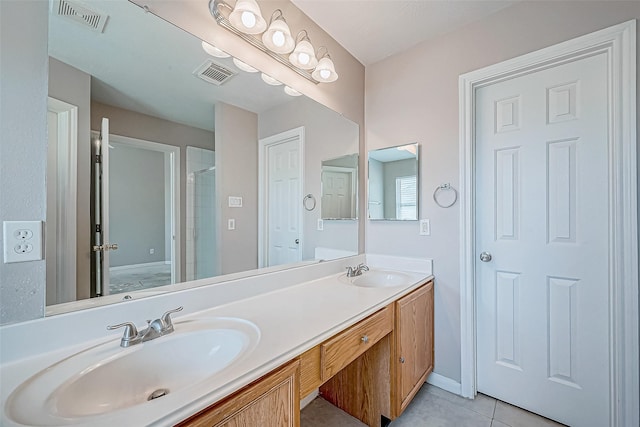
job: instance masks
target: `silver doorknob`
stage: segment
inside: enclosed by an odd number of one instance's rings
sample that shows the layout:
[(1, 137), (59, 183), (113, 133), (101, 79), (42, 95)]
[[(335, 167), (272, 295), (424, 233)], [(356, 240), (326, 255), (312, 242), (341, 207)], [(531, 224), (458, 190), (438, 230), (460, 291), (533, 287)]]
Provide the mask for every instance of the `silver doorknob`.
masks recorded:
[(298, 244), (299, 244), (299, 239), (295, 239), (295, 243)]
[(480, 255), (480, 260), (483, 262), (489, 262), (492, 260), (492, 256), (490, 253), (486, 252), (482, 252)]

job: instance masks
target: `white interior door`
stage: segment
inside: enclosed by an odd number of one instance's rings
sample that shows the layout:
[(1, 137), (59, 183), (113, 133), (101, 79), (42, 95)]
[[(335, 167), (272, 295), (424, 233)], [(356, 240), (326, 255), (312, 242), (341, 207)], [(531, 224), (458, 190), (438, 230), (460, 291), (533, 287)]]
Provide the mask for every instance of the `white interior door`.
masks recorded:
[(354, 217), (352, 210), (352, 174), (350, 171), (334, 170), (324, 167), (322, 174), (322, 195), (321, 206), (323, 218), (350, 218)]
[(602, 54), (480, 88), (476, 93), (476, 238), (477, 378), (478, 391), (573, 426), (609, 426), (609, 332), (608, 291), (609, 263), (607, 84), (607, 61)]
[(295, 136), (267, 145), (266, 150), (267, 168), (266, 172), (267, 186), (266, 190), (267, 214), (267, 222), (266, 226), (267, 234), (267, 266), (271, 266), (296, 262), (302, 260), (302, 220), (301, 216), (302, 202), (301, 194), (302, 182), (302, 157), (301, 140), (299, 136)]

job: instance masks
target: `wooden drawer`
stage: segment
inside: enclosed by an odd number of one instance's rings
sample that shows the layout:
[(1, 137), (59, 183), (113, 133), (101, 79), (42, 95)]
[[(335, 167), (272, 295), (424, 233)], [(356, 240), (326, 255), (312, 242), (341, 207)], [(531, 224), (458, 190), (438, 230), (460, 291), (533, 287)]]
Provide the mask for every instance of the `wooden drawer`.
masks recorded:
[(393, 327), (393, 306), (391, 305), (381, 310), (348, 329), (338, 334), (321, 345), (321, 360), (322, 380), (326, 381), (362, 354), (368, 350), (381, 339), (392, 331)]

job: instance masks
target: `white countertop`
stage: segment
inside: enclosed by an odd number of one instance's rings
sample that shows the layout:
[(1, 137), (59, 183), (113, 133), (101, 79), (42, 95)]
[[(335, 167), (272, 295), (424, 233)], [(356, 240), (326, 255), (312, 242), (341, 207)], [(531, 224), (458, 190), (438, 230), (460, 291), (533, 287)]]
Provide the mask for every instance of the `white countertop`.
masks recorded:
[[(201, 382), (167, 395), (160, 399), (99, 416), (78, 419), (58, 425), (89, 425), (93, 426), (138, 425), (168, 426), (183, 420), (225, 397), (264, 375), (342, 330), (358, 322), (401, 296), (410, 292), (430, 277), (429, 273), (411, 273), (413, 284), (409, 286), (378, 288), (364, 288), (351, 285), (338, 278), (345, 273), (335, 274), (227, 303), (219, 306), (175, 318), (175, 329), (179, 332), (181, 322), (195, 318), (218, 317), (235, 317), (252, 321), (260, 330), (260, 338), (256, 347), (249, 353), (241, 357), (224, 370)], [(4, 364), (0, 368), (2, 407), (2, 426), (21, 426), (8, 418), (5, 409), (6, 399), (15, 388), (36, 373), (46, 368), (56, 361), (72, 355), (89, 346), (104, 343), (109, 346), (119, 347), (119, 339), (112, 335), (108, 338), (85, 342)]]

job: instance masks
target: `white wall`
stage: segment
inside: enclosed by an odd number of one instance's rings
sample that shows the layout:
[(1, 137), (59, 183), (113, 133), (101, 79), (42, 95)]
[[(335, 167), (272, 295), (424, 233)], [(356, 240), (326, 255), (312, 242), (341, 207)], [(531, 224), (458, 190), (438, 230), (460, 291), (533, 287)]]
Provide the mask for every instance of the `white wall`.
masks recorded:
[[(42, 1), (1, 0), (0, 5), (0, 76), (0, 221), (13, 220), (44, 220), (46, 212), (46, 190), (45, 186), (47, 151), (47, 76), (48, 64), (47, 43), (48, 21), (48, 2)], [(9, 264), (0, 263), (0, 324), (37, 318), (43, 316), (45, 304), (45, 261)]]
[(424, 43), (366, 68), (365, 105), (366, 141), (368, 150), (415, 141), (420, 142), (421, 188), (421, 217), (431, 219), (431, 236), (419, 236), (417, 227), (404, 224), (368, 221), (367, 226), (366, 252), (434, 258), (435, 290), (435, 373), (460, 381), (460, 342), (459, 203), (448, 209), (438, 208), (430, 197), (437, 185), (448, 182), (458, 189), (459, 168), (458, 163), (458, 75), (635, 18), (640, 18), (640, 2), (595, 1), (591, 2), (522, 2), (454, 32)]

